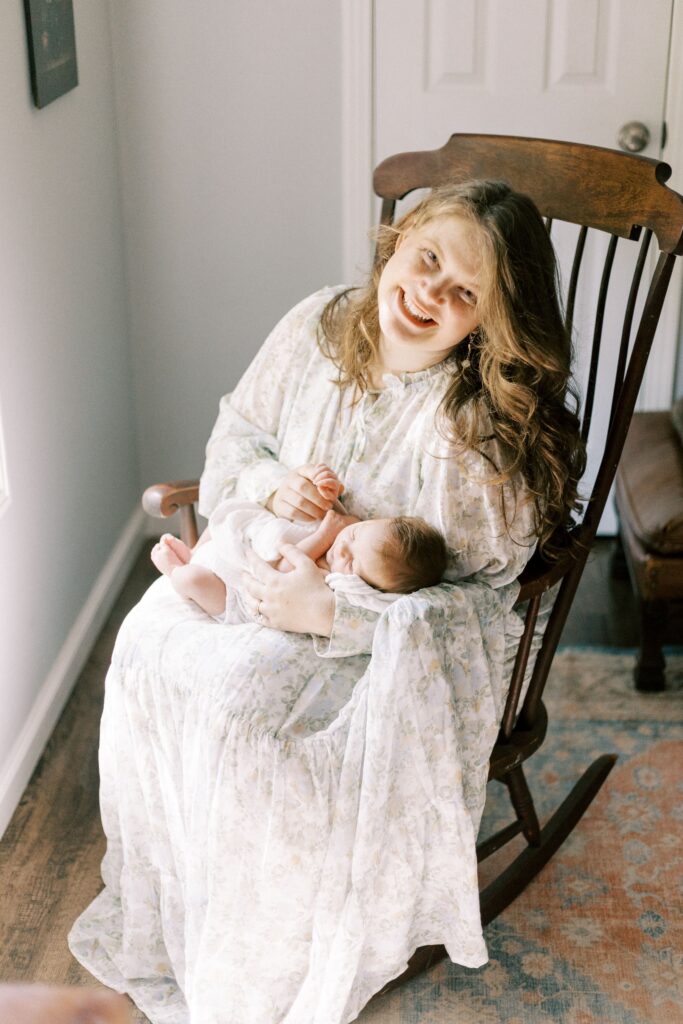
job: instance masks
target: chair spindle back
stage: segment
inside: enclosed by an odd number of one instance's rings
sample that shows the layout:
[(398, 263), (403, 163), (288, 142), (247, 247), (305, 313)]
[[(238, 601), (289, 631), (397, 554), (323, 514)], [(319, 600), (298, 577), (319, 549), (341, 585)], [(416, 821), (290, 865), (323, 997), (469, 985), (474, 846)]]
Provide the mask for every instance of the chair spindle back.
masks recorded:
[[(499, 739), (508, 742), (516, 729), (531, 729), (536, 721), (550, 665), (609, 494), (637, 398), (676, 256), (683, 252), (683, 200), (665, 185), (672, 171), (665, 163), (616, 151), (571, 143), (511, 137), (461, 134), (454, 136), (439, 150), (394, 155), (378, 165), (374, 175), (375, 193), (382, 198), (381, 223), (392, 224), (397, 202), (414, 190), (475, 179), (503, 180), (535, 201), (553, 238), (559, 222), (579, 226), (565, 298), (566, 323), (575, 336), (577, 304), (589, 231), (609, 235), (592, 322), (592, 340), (581, 413), (581, 430), (585, 442), (592, 444), (597, 380), (604, 364), (612, 377), (609, 422), (598, 442), (599, 466), (580, 521), (572, 532), (581, 543), (581, 555), (547, 563), (536, 553), (521, 577), (520, 602), (526, 603), (525, 629), (518, 648)], [(619, 331), (605, 331), (608, 301), (619, 240), (640, 241)], [(559, 586), (521, 711), (518, 707), (526, 674), (542, 595), (559, 582)], [(636, 317), (652, 236), (659, 245), (659, 257), (640, 312)]]

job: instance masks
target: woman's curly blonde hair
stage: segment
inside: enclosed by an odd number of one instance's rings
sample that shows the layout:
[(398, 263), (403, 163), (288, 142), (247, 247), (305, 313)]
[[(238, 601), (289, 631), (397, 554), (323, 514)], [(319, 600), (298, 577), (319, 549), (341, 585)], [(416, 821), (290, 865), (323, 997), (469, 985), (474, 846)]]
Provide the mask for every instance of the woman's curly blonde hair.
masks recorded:
[(452, 377), (440, 408), (440, 428), (458, 449), (474, 449), (490, 460), (490, 440), (496, 440), (504, 463), (495, 467), (499, 484), (521, 475), (534, 502), (536, 534), (545, 557), (556, 557), (579, 506), (577, 487), (585, 466), (585, 449), (580, 437), (577, 396), (571, 377), (572, 345), (562, 317), (555, 253), (542, 219), (532, 200), (498, 181), (474, 181), (435, 188), (395, 225), (378, 227), (375, 264), (365, 287), (339, 292), (326, 307), (321, 318), (320, 346), (338, 368), (340, 388), (354, 385), (362, 392), (369, 387), (371, 368), (377, 363), (380, 331), (377, 295), (380, 277), (401, 236), (440, 216), (457, 217), (470, 222), (481, 247), (482, 262), (477, 303), (480, 327), (455, 347), (446, 361)]

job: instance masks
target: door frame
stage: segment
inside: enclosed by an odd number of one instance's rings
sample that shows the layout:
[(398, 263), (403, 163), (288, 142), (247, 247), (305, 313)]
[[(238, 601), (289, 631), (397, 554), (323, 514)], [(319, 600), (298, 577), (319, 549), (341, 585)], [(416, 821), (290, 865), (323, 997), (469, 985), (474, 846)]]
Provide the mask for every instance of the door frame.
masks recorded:
[[(379, 206), (369, 186), (374, 164), (375, 132), (374, 113), (375, 75), (375, 0), (344, 0), (342, 7), (342, 262), (343, 280), (348, 284), (359, 283), (370, 264), (371, 245), (367, 237), (370, 228), (378, 219)], [(683, 387), (683, 337), (679, 346), (683, 316), (683, 256), (670, 285), (657, 334), (659, 359), (649, 364), (637, 406), (644, 409), (668, 409), (674, 397), (678, 351), (679, 373)], [(676, 171), (670, 185), (683, 193), (683, 61), (672, 60), (670, 55), (666, 88), (665, 114), (668, 130), (665, 157)], [(683, 52), (683, 6), (673, 0), (669, 55)]]

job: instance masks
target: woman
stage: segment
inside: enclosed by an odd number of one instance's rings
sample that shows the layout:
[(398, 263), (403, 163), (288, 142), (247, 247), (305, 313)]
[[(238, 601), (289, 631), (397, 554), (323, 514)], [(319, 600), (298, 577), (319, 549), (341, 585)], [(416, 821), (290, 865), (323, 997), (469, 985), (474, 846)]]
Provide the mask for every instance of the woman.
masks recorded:
[(225, 496), (262, 502), (278, 515), (315, 520), (329, 507), (296, 467), (324, 461), (345, 480), (344, 507), (361, 518), (419, 514), (444, 534), (450, 549), (449, 583), (402, 598), (380, 617), (331, 593), (316, 565), (291, 546), (282, 549), (295, 571), (282, 575), (254, 557), (247, 598), (262, 625), (220, 626), (176, 597), (164, 577), (154, 585), (122, 626), (108, 678), (101, 742), (101, 805), (108, 846), (103, 865), (104, 890), (75, 925), (69, 940), (75, 956), (107, 984), (130, 993), (155, 1024), (340, 1024), (354, 1019), (370, 997), (401, 970), (417, 945), (444, 943), (453, 961), (476, 967), (487, 960), (479, 918), (475, 842), (483, 805), (488, 761), (505, 699), (506, 661), (521, 625), (513, 610), (517, 577), (539, 539), (547, 548), (553, 527), (570, 521), (581, 463), (576, 417), (566, 406), (570, 354), (556, 296), (554, 254), (533, 203), (498, 182), (437, 189), (380, 240), (379, 261), (365, 290), (325, 289), (301, 303), (277, 326), (232, 394), (222, 400), (200, 486), (200, 509), (206, 516)]

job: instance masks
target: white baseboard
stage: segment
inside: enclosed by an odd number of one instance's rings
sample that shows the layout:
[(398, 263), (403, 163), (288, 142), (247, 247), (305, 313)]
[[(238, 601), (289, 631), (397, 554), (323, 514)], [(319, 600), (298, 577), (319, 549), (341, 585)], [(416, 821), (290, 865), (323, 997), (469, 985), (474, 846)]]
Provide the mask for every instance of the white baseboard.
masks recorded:
[(7, 827), (77, 679), (91, 651), (99, 633), (139, 553), (139, 543), (145, 532), (145, 514), (139, 507), (131, 515), (103, 568), (96, 580), (49, 673), (43, 684), (29, 715), (0, 772), (0, 838)]

